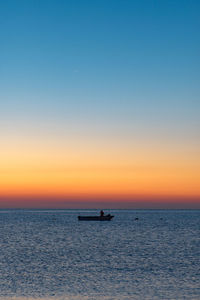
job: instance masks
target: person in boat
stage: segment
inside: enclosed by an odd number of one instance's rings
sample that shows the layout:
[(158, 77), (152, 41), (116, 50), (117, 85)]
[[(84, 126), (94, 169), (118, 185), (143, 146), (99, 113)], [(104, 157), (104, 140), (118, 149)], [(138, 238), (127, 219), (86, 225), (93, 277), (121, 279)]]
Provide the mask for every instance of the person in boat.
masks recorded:
[(103, 217), (104, 215), (104, 211), (102, 209), (100, 212), (100, 216)]

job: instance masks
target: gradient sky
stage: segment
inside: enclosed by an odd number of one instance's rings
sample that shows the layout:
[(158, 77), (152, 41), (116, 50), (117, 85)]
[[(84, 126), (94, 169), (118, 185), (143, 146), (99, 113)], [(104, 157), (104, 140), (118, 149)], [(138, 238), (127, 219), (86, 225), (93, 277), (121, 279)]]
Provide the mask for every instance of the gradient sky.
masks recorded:
[(0, 207), (138, 207), (174, 207), (187, 208), (200, 207), (200, 39), (200, 2), (195, 0), (153, 1), (149, 0), (81, 1), (42, 0), (38, 1), (7, 0), (0, 3)]

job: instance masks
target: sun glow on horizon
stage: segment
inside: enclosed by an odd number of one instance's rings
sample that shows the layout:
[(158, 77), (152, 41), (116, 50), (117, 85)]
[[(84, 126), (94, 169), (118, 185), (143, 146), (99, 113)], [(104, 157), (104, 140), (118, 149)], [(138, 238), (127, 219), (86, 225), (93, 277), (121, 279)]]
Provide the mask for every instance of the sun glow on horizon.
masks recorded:
[[(82, 140), (77, 139), (70, 143), (56, 141), (41, 140), (39, 144), (37, 139), (26, 138), (26, 140), (18, 138), (18, 141), (9, 139), (9, 148), (5, 141), (0, 151), (1, 152), (0, 163), (0, 197), (53, 197), (73, 199), (93, 199), (98, 198), (121, 199), (130, 200), (144, 198), (148, 199), (186, 197), (196, 198), (200, 197), (200, 175), (199, 171), (200, 161), (197, 155), (190, 146), (185, 153), (177, 147), (172, 148), (155, 144), (143, 146), (139, 140), (132, 144), (119, 141), (99, 141), (94, 144), (94, 140), (85, 139), (83, 146)], [(137, 142), (141, 147), (141, 149), (137, 146)]]

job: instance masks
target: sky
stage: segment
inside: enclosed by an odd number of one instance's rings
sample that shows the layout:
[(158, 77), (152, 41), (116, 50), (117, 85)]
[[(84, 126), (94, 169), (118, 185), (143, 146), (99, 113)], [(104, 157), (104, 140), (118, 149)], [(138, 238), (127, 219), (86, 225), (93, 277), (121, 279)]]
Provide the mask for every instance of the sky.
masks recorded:
[(104, 208), (200, 208), (200, 34), (200, 2), (181, 0), (134, 0), (69, 1), (59, 0), (9, 0), (0, 2), (0, 208), (15, 207)]

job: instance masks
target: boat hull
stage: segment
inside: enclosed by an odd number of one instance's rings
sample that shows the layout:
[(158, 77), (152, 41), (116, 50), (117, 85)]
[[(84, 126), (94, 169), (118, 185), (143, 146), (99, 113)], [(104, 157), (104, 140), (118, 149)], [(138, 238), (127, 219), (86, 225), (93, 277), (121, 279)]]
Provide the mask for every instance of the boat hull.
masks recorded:
[(81, 221), (109, 221), (115, 216), (109, 215), (105, 215), (107, 216), (78, 216), (78, 220)]

